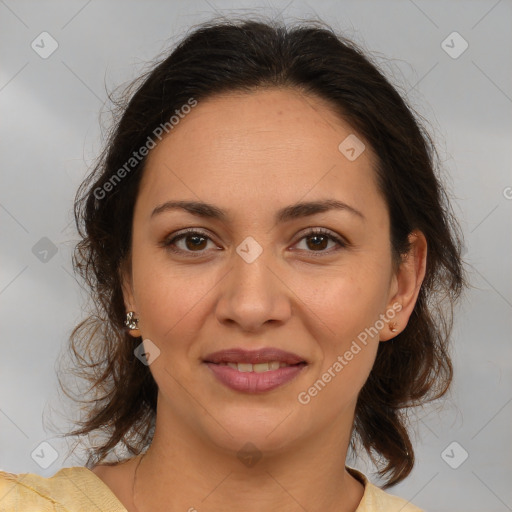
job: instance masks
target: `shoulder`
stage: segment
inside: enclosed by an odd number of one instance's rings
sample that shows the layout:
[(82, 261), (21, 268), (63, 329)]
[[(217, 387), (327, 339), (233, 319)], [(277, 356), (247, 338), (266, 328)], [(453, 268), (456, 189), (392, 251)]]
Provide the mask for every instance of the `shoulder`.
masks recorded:
[[(31, 473), (11, 473), (0, 470), (0, 512), (16, 510), (29, 510), (35, 512), (52, 512), (57, 509), (75, 512), (91, 509), (113, 512), (126, 512), (126, 510), (99, 477), (85, 467), (62, 468), (50, 478)], [(56, 509), (55, 505), (61, 506)]]
[(360, 480), (364, 486), (364, 492), (363, 497), (356, 511), (357, 512), (424, 512), (408, 501), (399, 497), (388, 493), (371, 483), (365, 475), (357, 470), (347, 466), (347, 470), (356, 478)]

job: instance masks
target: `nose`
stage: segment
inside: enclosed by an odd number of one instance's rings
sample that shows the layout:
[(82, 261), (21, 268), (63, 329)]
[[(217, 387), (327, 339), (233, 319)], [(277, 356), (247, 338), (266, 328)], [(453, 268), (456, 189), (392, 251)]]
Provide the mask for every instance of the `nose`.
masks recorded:
[(291, 292), (279, 277), (277, 269), (272, 269), (272, 262), (268, 261), (264, 252), (255, 261), (248, 263), (237, 254), (233, 253), (233, 267), (222, 282), (219, 299), (216, 305), (216, 317), (220, 323), (230, 326), (236, 326), (244, 332), (255, 332), (271, 324), (282, 325), (290, 318), (292, 310), (290, 296)]

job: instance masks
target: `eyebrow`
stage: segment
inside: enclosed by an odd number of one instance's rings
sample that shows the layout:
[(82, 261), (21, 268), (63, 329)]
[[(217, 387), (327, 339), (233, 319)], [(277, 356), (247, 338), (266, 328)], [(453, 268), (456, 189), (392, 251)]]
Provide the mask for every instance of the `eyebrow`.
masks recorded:
[[(365, 217), (360, 211), (341, 201), (332, 199), (314, 201), (297, 203), (283, 208), (276, 213), (275, 217), (276, 223), (282, 223), (296, 219), (313, 215), (331, 210), (347, 211), (365, 221)], [(227, 213), (223, 210), (211, 204), (199, 201), (168, 201), (155, 208), (152, 212), (151, 217), (153, 217), (164, 212), (175, 210), (183, 210), (196, 216), (224, 221), (228, 219)]]

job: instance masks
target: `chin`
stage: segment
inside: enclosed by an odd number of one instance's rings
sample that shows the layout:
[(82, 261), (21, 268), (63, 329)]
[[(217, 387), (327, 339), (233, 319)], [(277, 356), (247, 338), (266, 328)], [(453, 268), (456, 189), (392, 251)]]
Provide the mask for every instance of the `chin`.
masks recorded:
[[(278, 453), (290, 447), (294, 441), (302, 437), (300, 432), (296, 431), (297, 421), (290, 421), (292, 414), (287, 418), (288, 413), (283, 413), (282, 408), (275, 413), (266, 415), (262, 413), (260, 408), (260, 414), (248, 411), (228, 418), (217, 415), (216, 419), (224, 428), (216, 428), (215, 432), (211, 432), (211, 441), (223, 449), (237, 453), (248, 445), (254, 446), (256, 450), (267, 453), (272, 452)], [(293, 427), (293, 433), (289, 430)]]

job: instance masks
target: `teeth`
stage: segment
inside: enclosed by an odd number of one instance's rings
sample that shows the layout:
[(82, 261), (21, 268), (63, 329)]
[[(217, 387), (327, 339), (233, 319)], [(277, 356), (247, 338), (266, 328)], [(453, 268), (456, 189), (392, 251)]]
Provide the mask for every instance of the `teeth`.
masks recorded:
[(254, 364), (246, 363), (228, 363), (222, 362), (218, 364), (225, 366), (228, 366), (241, 372), (254, 372), (258, 373), (265, 372), (271, 370), (276, 370), (282, 367), (291, 366), (286, 363), (281, 362), (277, 361), (268, 361), (270, 362), (258, 363)]
[(259, 363), (253, 365), (253, 371), (258, 373), (268, 371), (269, 369), (269, 364), (267, 363)]

